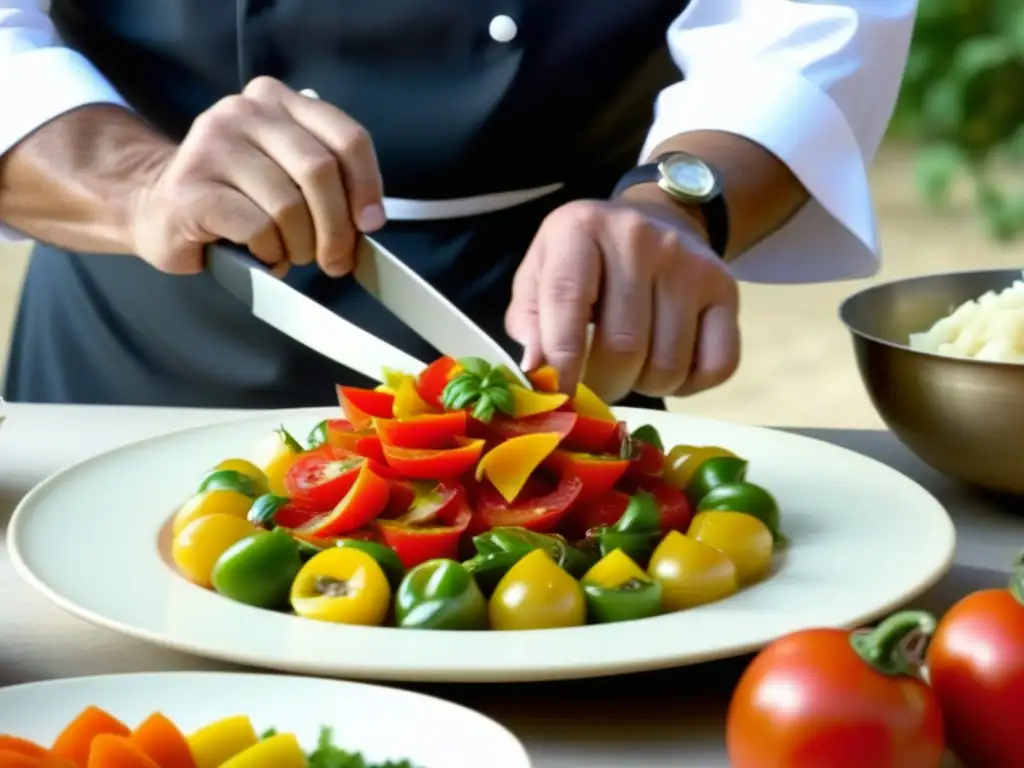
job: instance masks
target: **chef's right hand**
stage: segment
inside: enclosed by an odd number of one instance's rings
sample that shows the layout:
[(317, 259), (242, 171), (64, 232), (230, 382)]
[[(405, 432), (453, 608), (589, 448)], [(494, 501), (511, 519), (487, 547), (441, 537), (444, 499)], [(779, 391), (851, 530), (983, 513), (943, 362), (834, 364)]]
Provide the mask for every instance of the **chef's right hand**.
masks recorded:
[(131, 231), (138, 255), (161, 271), (178, 274), (196, 273), (203, 269), (203, 245), (222, 238), (247, 247), (259, 259), (282, 273), (290, 265), (307, 265), (315, 260), (328, 275), (341, 276), (351, 270), (358, 234), (375, 231), (385, 224), (382, 183), (370, 135), (359, 123), (334, 106), (298, 93), (273, 78), (261, 77), (252, 81), (241, 94), (224, 98), (196, 119), (183, 143), (157, 162), (150, 182), (141, 187), (132, 203)]

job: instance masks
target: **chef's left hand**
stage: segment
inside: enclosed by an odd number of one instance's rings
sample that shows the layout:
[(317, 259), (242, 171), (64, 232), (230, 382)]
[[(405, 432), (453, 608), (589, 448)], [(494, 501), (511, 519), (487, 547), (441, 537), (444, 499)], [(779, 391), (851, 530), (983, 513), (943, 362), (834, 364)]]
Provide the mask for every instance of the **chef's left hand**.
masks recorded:
[(509, 334), (526, 348), (523, 368), (530, 369), (544, 362), (558, 369), (563, 390), (572, 391), (584, 365), (588, 322), (595, 325), (593, 344), (586, 365), (586, 382), (605, 399), (613, 402), (633, 391), (656, 397), (691, 394), (720, 384), (730, 377), (739, 363), (738, 288), (721, 258), (710, 249), (696, 220), (681, 211), (676, 215), (663, 214), (622, 202), (574, 201), (552, 212), (544, 221), (515, 276), (512, 300), (505, 320)]

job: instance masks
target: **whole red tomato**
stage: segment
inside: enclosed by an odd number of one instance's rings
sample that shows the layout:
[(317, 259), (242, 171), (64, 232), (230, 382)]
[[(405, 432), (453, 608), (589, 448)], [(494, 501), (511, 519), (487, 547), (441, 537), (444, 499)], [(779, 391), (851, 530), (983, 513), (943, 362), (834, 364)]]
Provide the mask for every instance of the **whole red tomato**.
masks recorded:
[(942, 619), (929, 645), (927, 657), (931, 683), (942, 708), (950, 746), (961, 761), (971, 768), (1016, 768), (1024, 763), (1024, 728), (1020, 719), (1024, 709), (1024, 560), (1023, 556), (1017, 563), (1009, 588), (979, 591), (969, 595), (956, 604)]
[(798, 632), (780, 639), (762, 651), (743, 674), (730, 704), (727, 723), (727, 744), (731, 768), (939, 768), (944, 752), (944, 735), (940, 708), (934, 695), (920, 677), (907, 649), (914, 640), (926, 638), (935, 627), (934, 617), (922, 612), (903, 612), (886, 619), (873, 630), (852, 633), (833, 629), (815, 629)]

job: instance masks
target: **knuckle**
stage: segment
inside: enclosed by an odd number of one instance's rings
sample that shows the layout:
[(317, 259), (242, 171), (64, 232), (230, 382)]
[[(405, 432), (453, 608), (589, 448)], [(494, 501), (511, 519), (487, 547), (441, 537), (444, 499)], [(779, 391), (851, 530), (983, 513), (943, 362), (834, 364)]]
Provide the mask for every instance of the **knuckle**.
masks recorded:
[(295, 171), (301, 182), (305, 184), (318, 185), (339, 173), (337, 161), (327, 153), (319, 153), (307, 157), (299, 164)]
[(281, 192), (270, 205), (269, 218), (276, 222), (284, 222), (292, 219), (297, 215), (303, 212), (305, 208), (305, 200), (300, 191), (297, 189), (293, 190)]
[(280, 94), (285, 87), (283, 83), (272, 77), (263, 75), (256, 77), (247, 84), (243, 91), (244, 94), (254, 99), (264, 100), (273, 98)]
[(341, 153), (345, 156), (356, 156), (364, 154), (372, 150), (373, 145), (371, 137), (368, 131), (362, 126), (357, 123), (352, 123), (354, 124), (339, 137), (339, 146)]
[(602, 335), (602, 344), (609, 350), (615, 353), (634, 353), (642, 350), (646, 345), (645, 340), (641, 339), (640, 334), (633, 330), (625, 329), (615, 328), (606, 330)]
[(543, 295), (552, 303), (562, 305), (583, 303), (586, 299), (583, 287), (579, 280), (569, 276), (555, 275), (544, 282)]
[(589, 229), (597, 226), (601, 219), (605, 209), (603, 203), (587, 200), (569, 202), (551, 215), (563, 218), (568, 222)]
[(258, 107), (253, 100), (244, 96), (235, 94), (226, 97), (221, 100), (210, 110), (206, 113), (214, 124), (225, 124), (229, 121), (251, 118), (257, 115)]

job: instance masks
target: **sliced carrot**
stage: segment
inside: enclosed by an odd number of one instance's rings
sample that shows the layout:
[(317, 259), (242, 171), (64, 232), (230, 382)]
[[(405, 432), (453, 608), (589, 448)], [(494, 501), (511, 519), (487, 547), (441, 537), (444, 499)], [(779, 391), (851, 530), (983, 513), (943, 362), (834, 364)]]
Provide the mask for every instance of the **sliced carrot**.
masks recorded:
[(130, 737), (107, 733), (99, 735), (93, 740), (88, 759), (87, 768), (160, 768), (141, 748), (131, 741)]
[(0, 734), (0, 753), (5, 752), (13, 752), (32, 757), (43, 757), (48, 755), (49, 751), (45, 748), (31, 741), (16, 736)]
[(169, 719), (159, 713), (154, 713), (134, 730), (129, 739), (161, 768), (196, 768), (196, 764), (185, 736), (181, 732)]
[(50, 751), (53, 755), (64, 758), (81, 768), (86, 768), (89, 762), (90, 748), (94, 739), (101, 735), (108, 734), (126, 737), (132, 732), (124, 723), (98, 707), (89, 705), (60, 733)]

